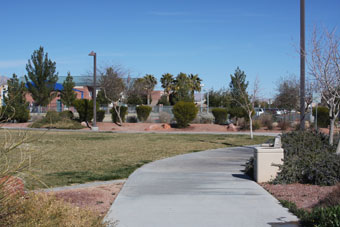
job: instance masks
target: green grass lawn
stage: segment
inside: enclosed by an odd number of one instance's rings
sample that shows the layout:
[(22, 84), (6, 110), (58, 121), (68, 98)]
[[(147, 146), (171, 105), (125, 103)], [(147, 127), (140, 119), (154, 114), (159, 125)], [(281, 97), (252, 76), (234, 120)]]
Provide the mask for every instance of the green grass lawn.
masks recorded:
[[(247, 135), (225, 135), (171, 134), (130, 134), (108, 133), (66, 132), (28, 132), (34, 141), (23, 145), (35, 150), (35, 154), (32, 158), (32, 164), (30, 171), (33, 175), (46, 184), (51, 187), (94, 181), (100, 181), (126, 178), (137, 168), (148, 162), (182, 154), (210, 149), (264, 143), (271, 137), (261, 136), (256, 136), (251, 141)], [(24, 177), (28, 188), (30, 189), (45, 187), (30, 177)], [(14, 161), (18, 160), (19, 152), (9, 158)], [(5, 131), (0, 130), (0, 139), (4, 141)], [(10, 131), (13, 137), (17, 136), (18, 131)]]

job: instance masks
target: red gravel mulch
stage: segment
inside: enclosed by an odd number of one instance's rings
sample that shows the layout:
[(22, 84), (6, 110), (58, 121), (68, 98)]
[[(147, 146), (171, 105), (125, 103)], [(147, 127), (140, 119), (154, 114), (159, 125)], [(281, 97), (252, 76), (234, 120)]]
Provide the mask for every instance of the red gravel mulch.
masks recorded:
[(308, 210), (309, 210), (319, 204), (323, 200), (338, 187), (340, 187), (340, 185), (336, 186), (325, 186), (311, 185), (295, 183), (296, 184), (279, 184), (275, 185), (266, 183), (259, 184), (268, 191), (275, 197), (279, 200), (286, 200), (292, 202), (296, 204), (298, 208), (302, 208)]

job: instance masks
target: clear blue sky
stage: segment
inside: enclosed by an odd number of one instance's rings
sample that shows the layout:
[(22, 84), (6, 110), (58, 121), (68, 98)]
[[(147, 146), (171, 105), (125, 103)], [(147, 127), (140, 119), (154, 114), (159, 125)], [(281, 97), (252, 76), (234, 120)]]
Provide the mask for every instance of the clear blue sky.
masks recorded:
[[(260, 80), (260, 85), (263, 90), (262, 96), (269, 97), (275, 94), (275, 83), (282, 77), (292, 74), (299, 75), (299, 58), (296, 48), (299, 43), (299, 0), (239, 0), (146, 0), (140, 1), (136, 0), (78, 1), (36, 1), (12, 0), (1, 2), (0, 13), (0, 75), (11, 76), (13, 72), (22, 77), (26, 72), (25, 66), (33, 51), (43, 45), (50, 58), (56, 62), (59, 75), (64, 76), (69, 70), (73, 76), (85, 74), (92, 69), (93, 58), (87, 55), (92, 50), (98, 53), (98, 66), (121, 65), (131, 71), (132, 76), (143, 76), (147, 73), (160, 78), (162, 74), (168, 72), (176, 75), (180, 72), (199, 74), (206, 88), (218, 89), (229, 85), (229, 75), (233, 73), (238, 66), (246, 72), (248, 81), (253, 82), (257, 75)], [(314, 24), (332, 29), (340, 24), (340, 0), (306, 0), (306, 37), (309, 41)]]

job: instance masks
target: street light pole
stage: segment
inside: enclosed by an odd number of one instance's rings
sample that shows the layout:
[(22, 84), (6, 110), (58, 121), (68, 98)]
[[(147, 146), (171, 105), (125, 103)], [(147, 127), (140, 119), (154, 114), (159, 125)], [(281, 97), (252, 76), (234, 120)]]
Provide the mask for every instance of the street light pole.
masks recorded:
[(94, 64), (93, 81), (93, 92), (92, 96), (93, 100), (93, 121), (92, 130), (94, 131), (98, 131), (98, 127), (96, 125), (96, 53), (93, 51), (92, 50), (89, 54), (89, 56), (93, 56), (94, 58)]
[(300, 130), (303, 131), (305, 130), (305, 0), (300, 0)]

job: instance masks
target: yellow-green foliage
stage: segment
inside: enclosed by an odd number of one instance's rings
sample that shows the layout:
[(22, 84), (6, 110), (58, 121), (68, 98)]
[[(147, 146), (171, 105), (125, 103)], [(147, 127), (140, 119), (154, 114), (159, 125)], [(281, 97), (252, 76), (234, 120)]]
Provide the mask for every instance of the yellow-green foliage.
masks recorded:
[(37, 194), (32, 193), (24, 197), (13, 197), (0, 205), (4, 213), (0, 217), (0, 226), (17, 227), (37, 226), (42, 227), (86, 227), (90, 226), (97, 227), (102, 227), (106, 226), (102, 223), (102, 219), (98, 214), (88, 210), (79, 208), (72, 205), (59, 199), (57, 199), (53, 196), (41, 193)]

